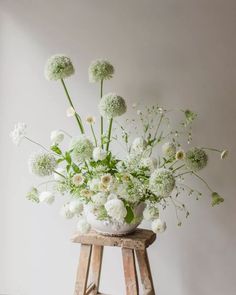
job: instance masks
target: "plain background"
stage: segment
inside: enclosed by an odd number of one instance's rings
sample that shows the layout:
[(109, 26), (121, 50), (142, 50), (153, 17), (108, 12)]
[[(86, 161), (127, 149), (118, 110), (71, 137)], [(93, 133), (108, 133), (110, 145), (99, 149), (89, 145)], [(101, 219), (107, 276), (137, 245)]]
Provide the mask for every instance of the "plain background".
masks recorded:
[[(91, 60), (102, 57), (110, 58), (116, 69), (115, 79), (105, 84), (105, 90), (118, 92), (127, 99), (129, 108), (136, 100), (144, 104), (158, 103), (164, 106), (176, 108), (190, 108), (199, 113), (199, 118), (194, 127), (194, 144), (229, 148), (230, 155), (227, 161), (220, 161), (218, 155), (211, 155), (209, 165), (202, 173), (213, 187), (226, 198), (223, 206), (211, 208), (208, 193), (200, 183), (196, 184), (205, 194), (201, 201), (187, 201), (192, 214), (181, 228), (177, 227), (173, 208), (169, 208), (162, 216), (168, 221), (168, 229), (149, 250), (152, 272), (157, 293), (161, 295), (232, 295), (236, 294), (235, 274), (236, 264), (235, 250), (236, 246), (235, 224), (236, 220), (235, 172), (236, 162), (235, 150), (236, 112), (236, 0), (128, 0), (124, 1), (86, 0), (0, 1), (0, 98), (1, 162), (0, 243), (0, 294), (21, 295), (66, 295), (73, 294), (74, 281), (80, 246), (70, 243), (70, 237), (74, 231), (76, 221), (65, 221), (59, 216), (60, 200), (53, 207), (36, 206), (25, 199), (25, 194), (31, 185), (37, 183), (37, 179), (29, 175), (27, 164), (28, 154), (38, 149), (24, 141), (18, 149), (10, 142), (9, 133), (16, 121), (24, 121), (29, 125), (28, 135), (48, 146), (50, 131), (61, 127), (75, 135), (77, 131), (74, 121), (65, 116), (67, 105), (60, 83), (46, 81), (43, 74), (44, 63), (49, 56), (56, 53), (66, 53), (71, 57), (77, 70), (75, 75), (68, 81), (68, 86), (83, 117), (89, 114), (97, 115), (98, 87), (88, 82), (87, 69)], [(101, 288), (104, 292), (119, 295), (125, 295), (120, 250), (108, 248), (105, 253)]]

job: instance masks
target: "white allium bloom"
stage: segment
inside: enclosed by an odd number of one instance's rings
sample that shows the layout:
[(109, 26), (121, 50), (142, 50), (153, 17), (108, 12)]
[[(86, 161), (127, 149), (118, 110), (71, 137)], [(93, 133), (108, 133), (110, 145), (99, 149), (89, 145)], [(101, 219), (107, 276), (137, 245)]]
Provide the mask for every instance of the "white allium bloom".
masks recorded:
[(81, 234), (85, 234), (89, 232), (91, 228), (90, 224), (89, 224), (85, 218), (81, 218), (81, 220), (80, 218), (77, 224), (77, 229)]
[(101, 178), (101, 182), (105, 187), (106, 185), (106, 187), (110, 185), (112, 181), (112, 177), (111, 174), (106, 174), (102, 176)]
[(107, 200), (107, 198), (105, 194), (105, 193), (100, 192), (96, 194), (91, 197), (92, 200), (95, 205), (100, 206), (105, 204)]
[(54, 202), (55, 198), (53, 194), (50, 192), (48, 191), (44, 191), (40, 193), (39, 196), (39, 201), (42, 203), (52, 204)]
[(113, 199), (105, 203), (105, 208), (109, 216), (113, 218), (115, 220), (119, 222), (123, 222), (125, 217), (126, 217), (127, 213), (127, 211), (125, 207), (123, 202), (121, 200), (117, 199)]
[(188, 169), (194, 171), (198, 171), (202, 169), (206, 166), (208, 161), (208, 157), (205, 151), (202, 149), (195, 147), (194, 147), (187, 152), (185, 158), (185, 163)]
[(101, 179), (97, 179), (95, 178), (93, 179), (89, 181), (88, 180), (88, 185), (91, 191), (97, 191), (99, 190), (100, 180)]
[(64, 133), (62, 131), (58, 130), (55, 130), (51, 132), (50, 138), (53, 145), (56, 145), (61, 143), (64, 139)]
[(170, 158), (174, 157), (176, 153), (176, 148), (175, 144), (170, 142), (166, 142), (166, 143), (162, 145), (162, 151), (165, 157)]
[(228, 150), (223, 150), (221, 153), (221, 159), (224, 159), (228, 156), (229, 152)]
[(143, 213), (143, 217), (144, 219), (149, 221), (152, 220), (159, 218), (159, 211), (157, 207), (149, 205), (147, 205)]
[(67, 204), (64, 204), (60, 211), (61, 216), (67, 219), (70, 219), (74, 217), (74, 213), (72, 212), (70, 208), (70, 204), (69, 203), (65, 203)]
[(99, 108), (101, 115), (107, 118), (112, 118), (123, 115), (126, 111), (126, 104), (124, 99), (120, 96), (114, 93), (109, 93), (101, 98), (99, 105)]
[(166, 230), (167, 226), (166, 227), (166, 222), (164, 222), (159, 219), (155, 219), (152, 223), (152, 231), (155, 233), (162, 233)]
[(140, 137), (136, 137), (138, 138), (135, 138), (131, 146), (131, 153), (141, 153), (145, 150), (147, 146), (147, 142), (142, 138)]
[(93, 149), (93, 145), (91, 141), (84, 135), (81, 135), (81, 136), (73, 138), (70, 146), (72, 150), (73, 148), (72, 155), (75, 161), (87, 160), (88, 159), (92, 157)]
[(114, 68), (110, 62), (104, 59), (99, 59), (94, 61), (90, 64), (88, 72), (89, 74), (89, 81), (92, 83), (101, 81), (111, 79), (114, 73)]
[(31, 155), (31, 156), (29, 159), (29, 166), (30, 172), (38, 176), (47, 176), (52, 175), (53, 171), (55, 170), (57, 166), (57, 162), (55, 157), (50, 153), (40, 152), (39, 152)]
[(25, 136), (26, 135), (26, 131), (27, 125), (25, 123), (19, 122), (14, 126), (14, 130), (10, 132), (10, 137), (15, 145), (19, 145), (21, 141)]
[(69, 209), (73, 214), (77, 214), (78, 215), (82, 213), (83, 211), (83, 203), (79, 200), (72, 200), (69, 204)]
[(94, 124), (95, 122), (95, 117), (93, 116), (87, 116), (86, 118), (86, 122), (90, 124)]
[(83, 184), (84, 182), (84, 178), (82, 174), (75, 174), (72, 179), (72, 183), (76, 186), (79, 186)]
[(156, 195), (165, 197), (169, 195), (173, 190), (175, 186), (175, 179), (172, 173), (169, 169), (161, 168), (156, 170), (151, 174), (151, 176), (149, 182), (149, 186), (151, 191), (156, 194)]
[(45, 76), (47, 80), (57, 80), (66, 78), (74, 74), (74, 68), (72, 63), (69, 57), (62, 55), (57, 54), (50, 57), (47, 61), (45, 67)]
[(65, 169), (61, 167), (59, 167), (54, 170), (62, 175), (56, 174), (58, 173), (53, 173), (54, 179), (58, 181), (65, 179), (63, 178), (65, 177), (61, 176), (65, 174)]
[(66, 111), (66, 113), (67, 117), (71, 117), (75, 116), (76, 113), (74, 108), (73, 107), (69, 107)]
[(157, 167), (157, 160), (156, 158), (148, 157), (146, 158), (142, 158), (140, 162), (140, 167), (148, 168), (152, 173)]
[(104, 160), (105, 159), (107, 155), (106, 150), (105, 152), (102, 148), (98, 147), (95, 147), (93, 151), (93, 159), (96, 161), (100, 160)]
[(183, 160), (185, 157), (185, 152), (182, 150), (180, 150), (176, 152), (175, 159), (178, 160)]

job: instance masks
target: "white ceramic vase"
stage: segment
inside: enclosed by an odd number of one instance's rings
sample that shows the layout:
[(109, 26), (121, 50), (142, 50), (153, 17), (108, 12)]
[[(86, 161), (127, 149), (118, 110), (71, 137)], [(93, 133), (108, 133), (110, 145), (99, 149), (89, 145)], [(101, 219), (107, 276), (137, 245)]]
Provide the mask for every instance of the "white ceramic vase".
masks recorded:
[(131, 233), (135, 231), (135, 230), (141, 222), (143, 216), (143, 212), (145, 208), (145, 203), (141, 203), (135, 207), (133, 211), (135, 216), (137, 220), (137, 222), (129, 224), (125, 222), (120, 222), (108, 220), (98, 220), (96, 216), (91, 211), (86, 213), (87, 220), (88, 222), (95, 231), (101, 234), (111, 236), (123, 236)]

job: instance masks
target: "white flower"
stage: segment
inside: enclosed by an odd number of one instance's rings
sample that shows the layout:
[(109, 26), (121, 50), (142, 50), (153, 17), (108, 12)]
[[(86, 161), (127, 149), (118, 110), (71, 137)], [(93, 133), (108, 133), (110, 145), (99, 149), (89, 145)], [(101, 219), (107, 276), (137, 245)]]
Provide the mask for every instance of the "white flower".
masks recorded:
[(74, 68), (72, 63), (69, 57), (62, 55), (57, 54), (50, 57), (47, 62), (45, 68), (45, 76), (47, 80), (57, 80), (66, 78), (74, 74)]
[(82, 189), (80, 192), (80, 194), (82, 197), (89, 198), (92, 196), (92, 191), (91, 191), (87, 189)]
[(51, 192), (47, 191), (44, 191), (40, 193), (39, 197), (39, 201), (42, 203), (52, 204), (54, 202), (55, 198)]
[(144, 219), (149, 221), (152, 220), (153, 220), (159, 217), (159, 211), (157, 207), (153, 206), (147, 205), (143, 213), (143, 217)]
[(55, 157), (52, 154), (43, 152), (39, 152), (31, 155), (31, 156), (28, 163), (29, 165), (30, 172), (38, 176), (47, 176), (52, 175), (53, 171), (55, 170), (57, 166), (57, 162)]
[(55, 145), (59, 144), (63, 141), (64, 137), (64, 133), (62, 131), (58, 130), (55, 130), (51, 132), (50, 138), (53, 145)]
[(91, 180), (88, 182), (88, 185), (91, 191), (98, 191), (99, 189), (100, 180), (99, 179), (95, 179), (95, 178)]
[(95, 205), (100, 206), (105, 204), (107, 199), (105, 194), (100, 192), (101, 193), (98, 193), (92, 196), (91, 198)]
[(82, 135), (78, 137), (72, 139), (70, 148), (73, 149), (72, 154), (73, 157), (75, 161), (84, 160), (86, 160), (92, 157), (93, 149), (93, 145), (91, 141), (84, 135)]
[(69, 209), (73, 214), (77, 214), (78, 215), (82, 213), (83, 211), (83, 203), (79, 200), (74, 200), (70, 202), (69, 205)]
[(106, 186), (110, 186), (109, 185), (112, 181), (112, 176), (109, 174), (105, 174), (107, 175), (103, 175), (101, 178), (101, 182), (104, 186), (108, 187)]
[(196, 147), (195, 147), (187, 151), (185, 158), (185, 163), (188, 169), (196, 172), (204, 168), (207, 164), (208, 160), (208, 156), (204, 150)]
[(123, 115), (126, 111), (126, 104), (124, 99), (120, 96), (114, 93), (109, 93), (101, 98), (99, 105), (100, 114), (105, 117), (110, 119), (111, 118), (112, 118)]
[(162, 149), (162, 151), (165, 157), (166, 156), (167, 158), (171, 158), (175, 156), (176, 152), (176, 147), (173, 143), (169, 142), (165, 142), (167, 143), (163, 144)]
[(121, 200), (117, 199), (112, 199), (105, 204), (105, 208), (109, 216), (113, 219), (119, 222), (123, 222), (125, 217), (126, 217), (127, 213), (127, 211), (125, 207), (123, 202)]
[(107, 154), (106, 151), (105, 151), (99, 147), (95, 147), (93, 151), (93, 159), (96, 161), (100, 160), (104, 160), (105, 159)]
[(68, 203), (66, 204), (64, 204), (63, 207), (62, 207), (60, 212), (61, 216), (62, 216), (67, 219), (70, 219), (74, 217), (74, 213), (72, 212), (70, 208), (70, 204)]
[(90, 224), (89, 224), (85, 218), (81, 218), (78, 222), (77, 225), (77, 229), (81, 234), (85, 234), (89, 232), (91, 228)]
[[(64, 175), (65, 171), (65, 169), (61, 167), (57, 168), (56, 167), (55, 171), (53, 174), (55, 180), (59, 181), (64, 179), (64, 177), (62, 175)], [(61, 175), (60, 175), (56, 173), (54, 173), (57, 172), (61, 174)]]
[(108, 61), (104, 59), (99, 59), (94, 61), (90, 64), (88, 72), (89, 74), (89, 81), (92, 83), (111, 79), (114, 73), (114, 68), (112, 64)]
[(185, 157), (185, 152), (182, 150), (180, 150), (176, 152), (175, 159), (178, 160), (183, 160)]
[(74, 108), (73, 107), (69, 107), (66, 112), (67, 117), (71, 117), (75, 116), (76, 113)]
[(147, 158), (142, 158), (140, 163), (140, 167), (148, 168), (152, 173), (157, 167), (157, 159), (155, 158), (149, 157)]
[(149, 182), (149, 184), (150, 190), (158, 196), (162, 196), (164, 197), (169, 196), (170, 192), (171, 193), (175, 186), (175, 179), (171, 171), (167, 169), (163, 168), (161, 168), (156, 170), (151, 174), (151, 176)]
[(155, 219), (152, 223), (152, 231), (155, 233), (162, 233), (166, 230), (167, 226), (166, 227), (166, 222), (164, 222), (159, 219)]
[(86, 118), (86, 122), (90, 124), (94, 124), (95, 122), (95, 117), (93, 116), (87, 116)]
[(72, 183), (76, 186), (79, 186), (83, 184), (84, 182), (84, 178), (82, 174), (75, 174), (72, 179)]
[(221, 153), (221, 159), (225, 159), (228, 155), (229, 154), (228, 150), (223, 150)]
[(25, 123), (19, 122), (15, 125), (13, 132), (12, 130), (10, 133), (10, 137), (15, 145), (19, 145), (21, 141), (25, 136), (26, 135), (26, 131), (27, 125)]
[(142, 138), (140, 137), (136, 137), (138, 138), (135, 138), (132, 144), (131, 148), (131, 152), (136, 153), (141, 153), (145, 150), (147, 146), (147, 142)]
[(113, 193), (112, 193), (108, 195), (107, 200), (108, 201), (115, 199), (119, 199), (118, 198), (117, 194)]

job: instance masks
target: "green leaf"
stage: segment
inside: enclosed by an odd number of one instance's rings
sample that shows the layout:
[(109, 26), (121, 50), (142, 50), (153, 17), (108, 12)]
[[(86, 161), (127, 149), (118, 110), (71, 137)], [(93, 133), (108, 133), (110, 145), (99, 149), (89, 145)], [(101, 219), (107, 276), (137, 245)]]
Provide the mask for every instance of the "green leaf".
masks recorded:
[(80, 168), (76, 165), (77, 164), (72, 163), (72, 169), (73, 169), (75, 173), (77, 173), (81, 172)]
[(217, 192), (213, 192), (212, 195), (212, 206), (218, 205), (223, 202), (224, 202), (224, 198), (221, 197)]
[(54, 145), (50, 147), (52, 151), (54, 151), (56, 154), (61, 155), (62, 153), (61, 149), (57, 146), (59, 145)]
[(126, 206), (127, 214), (125, 218), (126, 223), (130, 224), (133, 220), (134, 219), (134, 215), (133, 211), (130, 206)]
[(69, 152), (66, 152), (65, 154), (65, 158), (68, 163), (71, 164), (72, 160)]

